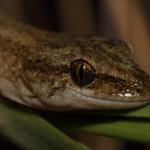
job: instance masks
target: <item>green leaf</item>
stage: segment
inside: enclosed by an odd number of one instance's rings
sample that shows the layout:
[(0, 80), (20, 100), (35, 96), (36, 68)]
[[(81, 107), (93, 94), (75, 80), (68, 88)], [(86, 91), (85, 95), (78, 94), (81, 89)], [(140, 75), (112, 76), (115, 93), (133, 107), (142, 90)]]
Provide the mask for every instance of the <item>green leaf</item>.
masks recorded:
[(103, 135), (120, 138), (123, 139), (130, 140), (138, 142), (146, 143), (150, 143), (150, 106), (146, 106), (138, 109), (127, 110), (101, 111), (90, 111), (70, 112), (70, 114), (65, 113), (61, 115), (62, 120), (56, 120), (52, 117), (55, 116), (59, 116), (60, 118), (60, 114), (56, 113), (52, 115), (54, 116), (45, 117), (49, 120), (56, 126), (62, 130), (66, 132), (80, 131)]
[(86, 114), (101, 115), (110, 116), (115, 116), (130, 117), (139, 117), (146, 118), (150, 118), (150, 105), (148, 105), (140, 108), (125, 110), (108, 110), (92, 111), (87, 111), (85, 112), (86, 111), (82, 112)]
[(60, 112), (56, 113), (52, 112), (36, 111), (34, 109), (30, 109), (26, 107), (12, 103), (8, 101), (1, 99), (0, 104), (0, 132), (2, 133), (10, 139), (16, 144), (28, 150), (52, 149), (57, 150), (61, 149), (68, 150), (66, 149), (77, 150), (83, 150), (88, 148), (72, 140), (67, 136), (63, 133), (80, 132), (88, 132), (88, 133), (104, 135), (129, 140), (136, 141), (144, 143), (150, 143), (150, 106), (146, 106), (138, 109), (125, 110), (97, 111), (86, 111), (66, 112), (64, 113)]
[(24, 107), (20, 107), (10, 104), (4, 102), (4, 99), (6, 102), (6, 99), (1, 98), (0, 105), (0, 132), (5, 136), (9, 138), (12, 142), (21, 147), (24, 149), (31, 150), (50, 150), (48, 149), (57, 150), (86, 150), (88, 149), (84, 146), (72, 140), (57, 129), (49, 122), (45, 120), (40, 116), (34, 113), (29, 109), (25, 109)]
[[(74, 119), (70, 119), (70, 117), (63, 117), (66, 119), (62, 120), (65, 122), (57, 123), (59, 122), (55, 120), (55, 125), (61, 129), (67, 131), (69, 130), (71, 132), (77, 131), (86, 132), (94, 134), (104, 135), (107, 136), (119, 138), (127, 140), (139, 142), (144, 143), (150, 143), (150, 119), (140, 118), (127, 117), (127, 118), (120, 117), (102, 116), (98, 116), (86, 115), (84, 116), (75, 116), (71, 117)], [(69, 119), (69, 123), (65, 121)]]
[(87, 132), (96, 134), (107, 135), (105, 136), (115, 137), (128, 140), (133, 141), (144, 143), (150, 143), (150, 119), (148, 120), (143, 119), (139, 120), (133, 119), (127, 119), (117, 118), (119, 119), (114, 118), (110, 121), (112, 122), (107, 122), (103, 117), (102, 122), (98, 122), (97, 124), (83, 126), (78, 129), (84, 132)]

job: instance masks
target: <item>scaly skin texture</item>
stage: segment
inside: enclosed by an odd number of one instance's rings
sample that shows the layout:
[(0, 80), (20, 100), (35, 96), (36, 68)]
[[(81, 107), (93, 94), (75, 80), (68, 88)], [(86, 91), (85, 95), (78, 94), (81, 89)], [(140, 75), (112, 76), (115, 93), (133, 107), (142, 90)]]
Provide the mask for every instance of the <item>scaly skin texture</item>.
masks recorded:
[[(26, 105), (30, 107), (43, 109), (45, 110), (60, 111), (64, 111), (82, 109), (125, 109), (132, 108), (144, 105), (150, 102), (150, 76), (141, 69), (133, 62), (131, 50), (124, 42), (117, 40), (106, 40), (96, 36), (85, 35), (61, 34), (43, 31), (37, 29), (2, 17), (0, 17), (0, 90), (1, 94), (15, 101)], [(70, 63), (77, 59), (82, 59), (87, 61), (95, 69), (96, 73), (94, 80), (90, 84), (83, 86), (77, 85), (72, 79), (70, 75)]]

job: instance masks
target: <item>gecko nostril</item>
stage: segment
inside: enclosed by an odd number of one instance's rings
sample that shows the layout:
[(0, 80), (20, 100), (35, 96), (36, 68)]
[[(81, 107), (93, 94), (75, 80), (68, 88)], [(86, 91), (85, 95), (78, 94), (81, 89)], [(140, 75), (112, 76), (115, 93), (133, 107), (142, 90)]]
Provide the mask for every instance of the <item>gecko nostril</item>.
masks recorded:
[(95, 72), (96, 72), (94, 68), (91, 64), (86, 61), (82, 59), (78, 59), (74, 60), (72, 63), (71, 61), (70, 68), (70, 74), (73, 81), (80, 86), (84, 86), (89, 84), (92, 83), (93, 79), (94, 81), (95, 76)]

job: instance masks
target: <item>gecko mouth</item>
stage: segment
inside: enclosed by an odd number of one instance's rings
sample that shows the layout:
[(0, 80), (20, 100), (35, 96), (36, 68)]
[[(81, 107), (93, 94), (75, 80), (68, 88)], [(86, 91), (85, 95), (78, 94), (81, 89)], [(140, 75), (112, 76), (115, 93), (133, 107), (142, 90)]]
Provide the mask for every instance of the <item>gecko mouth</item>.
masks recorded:
[[(74, 90), (72, 90), (73, 93), (77, 95), (82, 97), (89, 98), (92, 100), (92, 99), (95, 100), (112, 101), (110, 102), (148, 102), (150, 99), (150, 98), (147, 97), (146, 100), (142, 99), (142, 97), (141, 96), (135, 97), (130, 98), (130, 100), (125, 97), (124, 98), (122, 97), (117, 97), (117, 98), (112, 96), (108, 97), (104, 97), (98, 98), (99, 97), (90, 96), (83, 94), (80, 93)], [(143, 100), (140, 100), (141, 99)]]
[[(113, 97), (95, 97), (92, 95), (88, 95), (75, 90), (76, 89), (67, 88), (68, 93), (72, 93), (70, 95), (70, 99), (74, 101), (73, 104), (74, 102), (77, 106), (77, 108), (88, 109), (123, 109), (134, 108), (142, 106), (148, 104), (150, 100), (150, 97), (142, 98), (141, 96), (132, 98), (130, 99), (126, 99), (121, 97), (116, 98), (112, 96)], [(77, 103), (79, 104), (76, 104)]]

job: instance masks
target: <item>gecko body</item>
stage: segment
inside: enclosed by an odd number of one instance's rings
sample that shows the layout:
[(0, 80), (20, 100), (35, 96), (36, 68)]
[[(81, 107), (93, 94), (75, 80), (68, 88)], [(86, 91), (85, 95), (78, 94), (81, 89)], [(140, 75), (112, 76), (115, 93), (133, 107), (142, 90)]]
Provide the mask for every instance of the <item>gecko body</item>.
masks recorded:
[(94, 109), (125, 109), (132, 108), (144, 105), (150, 102), (150, 76), (141, 69), (138, 65), (134, 63), (131, 50), (123, 41), (117, 40), (108, 40), (95, 36), (88, 35), (62, 34), (44, 31), (2, 17), (0, 17), (0, 93), (4, 96), (14, 101), (29, 106), (29, 107), (55, 111), (65, 111), (83, 109), (81, 110)]

